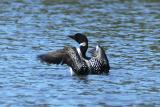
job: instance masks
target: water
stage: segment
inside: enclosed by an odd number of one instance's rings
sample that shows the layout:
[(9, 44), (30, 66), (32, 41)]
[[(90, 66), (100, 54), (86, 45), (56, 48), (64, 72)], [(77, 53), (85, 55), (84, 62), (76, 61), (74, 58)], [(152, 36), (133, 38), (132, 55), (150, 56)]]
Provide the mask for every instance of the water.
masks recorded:
[[(76, 106), (80, 107), (91, 106), (98, 106), (102, 107), (109, 106), (156, 106), (160, 106), (160, 26), (160, 2), (157, 0), (111, 0), (87, 0), (86, 1), (80, 0), (13, 0), (1, 0), (0, 3), (0, 60), (0, 106), (5, 107), (46, 107), (63, 106), (67, 107)], [(53, 50), (60, 49), (67, 45), (78, 46), (74, 41), (70, 40), (67, 35), (78, 33), (77, 32), (88, 34), (90, 49), (98, 43), (105, 48), (110, 62), (111, 69), (109, 75), (92, 75), (85, 77), (80, 77), (70, 76), (69, 70), (67, 66), (48, 65), (40, 63), (36, 58), (37, 55)]]

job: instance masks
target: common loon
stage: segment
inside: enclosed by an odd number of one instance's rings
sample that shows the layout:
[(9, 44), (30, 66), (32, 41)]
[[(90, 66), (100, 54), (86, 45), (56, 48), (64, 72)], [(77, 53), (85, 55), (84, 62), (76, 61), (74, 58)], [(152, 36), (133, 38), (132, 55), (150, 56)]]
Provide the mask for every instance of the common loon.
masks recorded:
[(97, 45), (95, 50), (94, 48), (92, 55), (92, 58), (90, 58), (86, 56), (86, 52), (88, 48), (88, 41), (87, 37), (84, 34), (78, 33), (77, 34), (69, 36), (71, 38), (77, 42), (78, 42), (80, 46), (81, 47), (77, 48), (70, 46), (66, 46), (62, 49), (56, 50), (58, 51), (51, 52), (44, 54), (39, 55), (38, 58), (43, 62), (45, 62), (49, 64), (66, 64), (70, 67), (71, 75), (80, 75), (97, 74), (101, 74), (108, 73), (110, 69), (109, 62), (104, 50), (103, 49), (100, 45)]

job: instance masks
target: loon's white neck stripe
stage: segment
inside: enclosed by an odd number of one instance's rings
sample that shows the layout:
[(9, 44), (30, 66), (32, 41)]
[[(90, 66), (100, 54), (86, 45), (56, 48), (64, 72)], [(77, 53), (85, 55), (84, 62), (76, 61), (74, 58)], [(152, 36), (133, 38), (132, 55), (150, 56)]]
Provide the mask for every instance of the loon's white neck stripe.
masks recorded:
[(80, 46), (86, 46), (86, 42), (82, 42), (81, 44), (80, 42)]
[(80, 49), (81, 48), (77, 48), (78, 55), (79, 54), (82, 58), (82, 53)]

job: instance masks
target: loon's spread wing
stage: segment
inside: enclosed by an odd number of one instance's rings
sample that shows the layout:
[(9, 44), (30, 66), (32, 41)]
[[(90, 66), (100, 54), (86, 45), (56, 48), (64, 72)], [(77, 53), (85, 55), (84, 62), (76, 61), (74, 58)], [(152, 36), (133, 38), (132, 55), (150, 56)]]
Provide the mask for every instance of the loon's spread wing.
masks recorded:
[(63, 47), (65, 48), (61, 49), (51, 52), (47, 52), (49, 53), (39, 55), (38, 58), (43, 62), (45, 62), (49, 64), (66, 64), (70, 66), (71, 64), (72, 66), (72, 61), (70, 60), (74, 60), (70, 58), (72, 58), (72, 53), (74, 56), (74, 53), (76, 57), (77, 56), (76, 53), (76, 51), (74, 47)]
[(60, 64), (67, 63), (66, 59), (67, 55), (64, 49), (59, 49), (59, 50), (51, 52), (47, 52), (49, 53), (39, 55), (38, 58), (43, 62), (45, 62), (49, 64)]
[(75, 47), (63, 47), (65, 48), (52, 52), (51, 52), (44, 54), (38, 56), (38, 57), (40, 60), (49, 64), (66, 64), (71, 67), (74, 72), (79, 75), (80, 74), (84, 74), (89, 73), (85, 71), (87, 71), (87, 67), (83, 65), (85, 65), (85, 63), (80, 57)]
[(91, 60), (91, 61), (94, 60), (99, 60), (99, 64), (100, 62), (103, 66), (104, 67), (100, 67), (106, 70), (108, 72), (110, 69), (110, 67), (108, 59), (106, 54), (103, 48), (99, 45), (97, 45), (96, 48), (92, 49), (92, 56), (93, 56)]
[(100, 57), (104, 59), (104, 65), (106, 66), (104, 66), (107, 71), (111, 70), (110, 69), (109, 61), (106, 54), (104, 49), (100, 46), (98, 46), (99, 49), (98, 50), (99, 52), (97, 53), (101, 53), (100, 56)]

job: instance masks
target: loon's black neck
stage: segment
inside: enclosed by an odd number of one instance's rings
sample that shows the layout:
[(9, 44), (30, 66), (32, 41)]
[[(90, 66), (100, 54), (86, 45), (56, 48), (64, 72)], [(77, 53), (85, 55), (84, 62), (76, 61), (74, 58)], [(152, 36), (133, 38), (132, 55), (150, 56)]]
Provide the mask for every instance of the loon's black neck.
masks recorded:
[(86, 59), (87, 59), (86, 53), (88, 48), (88, 44), (85, 45), (87, 46), (80, 46), (80, 49), (79, 47), (81, 54), (81, 56)]

